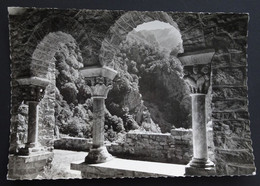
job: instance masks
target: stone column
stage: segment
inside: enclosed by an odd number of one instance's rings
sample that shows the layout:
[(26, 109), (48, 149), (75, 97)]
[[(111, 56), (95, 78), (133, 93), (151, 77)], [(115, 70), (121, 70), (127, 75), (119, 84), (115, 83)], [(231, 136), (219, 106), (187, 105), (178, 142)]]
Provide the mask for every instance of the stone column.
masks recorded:
[(112, 81), (117, 73), (116, 71), (107, 67), (94, 67), (81, 70), (82, 75), (85, 77), (87, 84), (88, 89), (91, 94), (93, 101), (93, 130), (92, 134), (93, 138), (93, 144), (88, 155), (86, 156), (85, 161), (87, 163), (100, 163), (108, 161), (112, 159), (112, 155), (109, 154), (104, 143), (104, 136), (105, 104), (105, 100), (109, 91), (112, 87)]
[(42, 99), (44, 95), (45, 89), (49, 82), (48, 80), (36, 77), (31, 77), (29, 78), (25, 78), (17, 79), (21, 90), (21, 98), (24, 102), (28, 104), (29, 107), (28, 120), (27, 142), (24, 147), (19, 149), (17, 154), (9, 155), (8, 174), (8, 179), (35, 179), (39, 175), (43, 173), (45, 166), (50, 167), (54, 156), (54, 153), (49, 149), (42, 147), (38, 142), (38, 105)]
[(214, 164), (208, 158), (207, 130), (206, 129), (206, 112), (205, 101), (208, 90), (210, 83), (210, 65), (205, 65), (184, 66), (184, 79), (188, 85), (190, 89), (192, 101), (192, 123), (193, 145), (193, 158), (187, 166), (185, 170), (185, 175), (212, 175), (216, 174)]
[(20, 86), (22, 93), (22, 97), (24, 101), (28, 104), (29, 108), (28, 116), (28, 120), (27, 143), (26, 143), (24, 148), (19, 149), (19, 150), (18, 154), (25, 155), (29, 155), (32, 153), (42, 150), (42, 148), (38, 142), (38, 105), (39, 103), (42, 99), (44, 95), (45, 89), (49, 82), (48, 80), (37, 78), (22, 78), (24, 79), (19, 79), (17, 80)]
[(93, 148), (98, 148), (104, 146), (104, 120), (105, 118), (104, 113), (105, 115), (104, 108), (105, 107), (104, 105), (105, 99), (103, 98), (97, 98), (93, 97), (93, 124), (94, 122), (93, 129)]
[(28, 131), (26, 147), (31, 148), (39, 146), (38, 143), (38, 102), (30, 101), (28, 101), (29, 108), (28, 119)]

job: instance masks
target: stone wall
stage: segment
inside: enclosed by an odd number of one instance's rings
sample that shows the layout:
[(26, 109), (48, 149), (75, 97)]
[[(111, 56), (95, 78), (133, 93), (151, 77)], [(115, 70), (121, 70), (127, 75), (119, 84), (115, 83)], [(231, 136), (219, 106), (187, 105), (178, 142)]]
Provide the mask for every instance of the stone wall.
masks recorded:
[[(122, 157), (129, 159), (133, 159), (146, 160), (160, 162), (166, 162), (182, 164), (187, 164), (191, 160), (193, 151), (192, 144), (192, 133), (191, 129), (172, 129), (170, 133), (163, 134), (155, 133), (133, 132), (127, 133), (124, 138), (124, 142), (118, 143), (106, 143), (107, 148), (110, 153), (115, 156)], [(82, 151), (89, 151), (92, 145), (92, 139), (69, 137), (63, 137), (54, 141), (54, 148), (57, 149), (71, 150)]]
[[(212, 101), (211, 106), (212, 111), (213, 141), (215, 150), (214, 151), (217, 174), (226, 175), (240, 175), (251, 174), (255, 172), (253, 151), (252, 147), (248, 109), (247, 84), (247, 58), (246, 54), (247, 30), (248, 15), (242, 15), (238, 16), (225, 14), (227, 15), (211, 16), (202, 16), (205, 23), (204, 33), (206, 38), (211, 38), (212, 46), (216, 50), (212, 60), (212, 92), (211, 97)], [(211, 32), (212, 28), (216, 28), (216, 32)]]
[(57, 149), (71, 150), (78, 151), (89, 151), (92, 145), (92, 140), (90, 139), (83, 138), (67, 137), (63, 137), (54, 141), (54, 148)]
[[(212, 113), (213, 125), (216, 163), (217, 170), (219, 174), (227, 174), (231, 175), (240, 174), (251, 174), (255, 171), (254, 160), (251, 138), (249, 117), (248, 112), (248, 108), (246, 74), (246, 55), (243, 51), (235, 50), (229, 50), (229, 52), (216, 53), (212, 60), (213, 76)], [(224, 64), (223, 59), (228, 59)]]
[(136, 159), (153, 161), (164, 162), (176, 163), (181, 164), (187, 164), (191, 159), (193, 151), (192, 144), (192, 131), (188, 129), (172, 129), (170, 133), (161, 134), (153, 133), (139, 133), (141, 132), (135, 133), (131, 132), (126, 134), (125, 138), (125, 142), (121, 144), (110, 144), (112, 145), (107, 147), (110, 153), (116, 156)]
[(45, 168), (50, 167), (54, 156), (54, 152), (43, 152), (45, 153), (30, 155), (32, 156), (23, 156), (9, 155), (8, 174), (7, 179), (11, 180), (14, 179), (20, 179), (22, 180), (27, 179), (25, 180), (37, 179), (37, 177), (43, 173)]

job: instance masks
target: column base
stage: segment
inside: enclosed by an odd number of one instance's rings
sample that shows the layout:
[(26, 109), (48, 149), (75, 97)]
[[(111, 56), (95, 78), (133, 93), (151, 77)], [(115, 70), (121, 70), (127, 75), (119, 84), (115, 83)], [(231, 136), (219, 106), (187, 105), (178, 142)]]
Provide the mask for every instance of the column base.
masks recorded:
[(185, 169), (185, 175), (194, 176), (205, 176), (216, 175), (216, 172), (214, 163), (212, 161), (205, 159), (201, 159), (193, 158), (190, 162)]
[(113, 156), (108, 152), (106, 147), (105, 146), (101, 146), (103, 147), (95, 148), (90, 149), (90, 151), (86, 157), (85, 160), (86, 163), (90, 164), (103, 163), (109, 161), (113, 159)]

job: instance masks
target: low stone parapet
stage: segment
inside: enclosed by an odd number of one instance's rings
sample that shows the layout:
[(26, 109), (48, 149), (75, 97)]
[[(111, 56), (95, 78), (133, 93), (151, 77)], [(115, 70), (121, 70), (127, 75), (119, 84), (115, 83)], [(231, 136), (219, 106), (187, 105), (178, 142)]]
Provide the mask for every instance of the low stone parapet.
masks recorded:
[[(180, 128), (178, 129), (172, 129), (170, 133), (158, 133), (132, 132), (126, 133), (124, 142), (118, 143), (107, 143), (106, 145), (108, 152), (115, 156), (123, 158), (132, 159), (145, 160), (159, 162), (165, 162), (181, 164), (187, 164), (191, 160), (193, 152), (192, 141), (192, 129), (187, 129)], [(92, 140), (83, 138), (64, 137), (59, 139), (54, 142), (54, 148), (59, 149), (81, 151), (89, 151), (92, 145)]]
[(147, 160), (151, 161), (164, 162), (176, 163), (181, 164), (187, 164), (192, 157), (193, 152), (192, 143), (192, 131), (189, 129), (185, 129), (182, 128), (178, 129), (172, 129), (170, 133), (163, 134), (155, 133), (151, 133), (131, 132), (127, 133), (125, 138), (125, 142), (120, 144), (114, 143), (107, 147), (109, 152), (114, 155), (120, 157), (126, 157), (124, 158), (130, 157), (134, 159)]
[(38, 178), (36, 177), (42, 173), (43, 173), (45, 165), (46, 166), (50, 166), (54, 156), (53, 152), (44, 152), (40, 154), (31, 155), (27, 156), (13, 155), (9, 155), (8, 174), (7, 178), (10, 180), (15, 179), (29, 179), (29, 180)]
[(92, 141), (93, 140), (84, 138), (68, 137), (64, 137), (59, 139), (58, 139), (54, 141), (54, 148), (57, 149), (69, 150), (80, 151), (89, 151), (92, 145)]

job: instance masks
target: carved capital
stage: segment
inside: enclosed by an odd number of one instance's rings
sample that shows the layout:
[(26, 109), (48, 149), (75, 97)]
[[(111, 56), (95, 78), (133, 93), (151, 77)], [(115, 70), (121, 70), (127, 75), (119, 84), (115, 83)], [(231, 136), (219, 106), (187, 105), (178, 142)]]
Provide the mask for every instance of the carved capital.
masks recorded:
[(25, 85), (20, 87), (22, 92), (22, 97), (24, 101), (27, 101), (40, 102), (44, 96), (45, 92), (45, 88), (40, 86), (30, 85)]
[(112, 84), (112, 80), (106, 77), (99, 76), (97, 77), (86, 77), (85, 79), (86, 83), (88, 86), (103, 85), (103, 84), (107, 86), (113, 85)]
[(117, 73), (118, 72), (108, 67), (99, 67), (95, 66), (93, 67), (87, 67), (83, 69), (81, 69), (82, 76), (86, 78), (85, 79), (88, 89), (92, 96), (92, 97), (101, 98), (106, 98), (109, 91), (112, 87), (112, 81), (115, 77)]
[(91, 93), (92, 97), (105, 98), (106, 98), (108, 93), (111, 88), (112, 90), (112, 80), (106, 77), (99, 76), (97, 77), (86, 77), (85, 80), (87, 84), (88, 91)]
[(196, 65), (184, 66), (184, 70), (183, 71), (184, 75), (183, 78), (190, 89), (190, 92), (193, 94), (199, 93), (203, 94), (207, 94), (209, 86), (210, 86), (210, 77), (211, 69), (210, 64), (199, 64), (201, 65)]
[(48, 85), (51, 82), (47, 79), (46, 79), (35, 77), (30, 77), (28, 78), (23, 78), (17, 79), (17, 81), (19, 84), (21, 89), (22, 95), (22, 99), (25, 101), (29, 101), (40, 102), (43, 97), (45, 93), (45, 89)]

